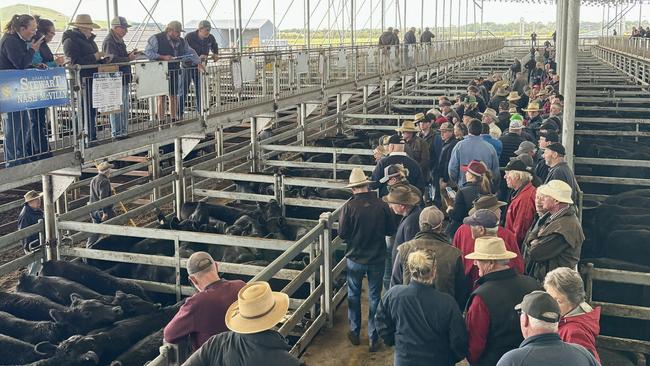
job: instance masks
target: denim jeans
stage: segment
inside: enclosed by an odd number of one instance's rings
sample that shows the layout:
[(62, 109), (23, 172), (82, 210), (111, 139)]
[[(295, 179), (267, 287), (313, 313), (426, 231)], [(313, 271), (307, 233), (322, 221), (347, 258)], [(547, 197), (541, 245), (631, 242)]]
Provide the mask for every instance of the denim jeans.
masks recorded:
[(92, 77), (85, 77), (85, 83), (84, 100), (82, 104), (83, 116), (83, 124), (79, 127), (80, 129), (85, 127), (87, 136), (88, 138), (88, 142), (92, 142), (97, 140), (96, 131), (96, 109), (92, 107)]
[(128, 131), (129, 101), (129, 84), (123, 84), (122, 89), (122, 104), (121, 111), (117, 113), (113, 113), (109, 115), (111, 130), (112, 137), (119, 137), (126, 136)]
[(33, 155), (32, 160), (38, 160), (50, 157), (53, 155), (49, 150), (47, 113), (47, 108), (32, 109), (29, 112), (31, 123), (31, 144), (33, 151)]
[(182, 69), (182, 73), (181, 82), (182, 84), (181, 93), (179, 115), (182, 116), (184, 111), (185, 105), (185, 101), (188, 95), (189, 95), (190, 85), (193, 81), (194, 85), (194, 94), (196, 102), (195, 108), (197, 116), (201, 111), (201, 101), (200, 74), (197, 68), (193, 67), (188, 69)]
[(393, 263), (392, 258), (392, 250), (394, 243), (394, 236), (385, 236), (386, 244), (386, 256), (384, 265), (383, 286), (386, 291), (390, 288), (390, 284), (391, 280)]
[(375, 322), (375, 316), (377, 307), (381, 298), (382, 279), (384, 272), (384, 263), (368, 264), (359, 264), (347, 258), (348, 307), (348, 314), (350, 330), (353, 333), (359, 335), (361, 324), (361, 292), (363, 277), (367, 275), (369, 292), (368, 290), (369, 311), (368, 318), (368, 336), (371, 341), (377, 341), (378, 337)]
[(3, 119), (4, 142), (3, 143), (5, 161), (7, 167), (15, 166), (29, 162), (29, 158), (32, 154), (31, 141), (31, 123), (28, 111), (8, 112)]

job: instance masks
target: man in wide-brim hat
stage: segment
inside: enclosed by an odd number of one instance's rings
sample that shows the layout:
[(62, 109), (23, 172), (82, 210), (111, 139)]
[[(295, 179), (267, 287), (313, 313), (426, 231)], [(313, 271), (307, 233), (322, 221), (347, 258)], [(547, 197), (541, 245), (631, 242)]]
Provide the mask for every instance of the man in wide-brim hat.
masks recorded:
[(347, 244), (346, 251), (348, 294), (348, 309), (349, 327), (348, 338), (353, 345), (360, 345), (361, 317), (361, 292), (363, 277), (368, 276), (368, 299), (369, 303), (368, 334), (370, 350), (377, 350), (378, 335), (374, 321), (376, 309), (380, 299), (386, 258), (388, 251), (384, 237), (393, 235), (395, 228), (392, 214), (387, 204), (377, 197), (377, 194), (369, 189), (370, 182), (361, 168), (353, 168), (349, 178), (349, 183), (346, 187), (352, 189), (353, 197), (343, 205), (340, 212), (339, 223), (339, 235)]
[[(405, 143), (404, 150), (406, 154), (416, 161), (420, 167), (422, 174), (426, 181), (428, 181), (429, 173), (429, 168), (430, 152), (428, 144), (416, 134), (420, 132), (420, 128), (412, 121), (407, 120), (402, 123), (401, 127), (394, 129), (398, 132), (400, 132), (403, 137)], [(420, 117), (420, 122), (425, 118), (424, 114), (420, 113), (416, 117)]]
[(507, 97), (509, 96), (510, 92), (509, 86), (507, 85), (503, 85), (502, 87), (498, 88), (495, 94), (491, 98), (487, 104), (487, 108), (490, 108), (498, 112), (500, 103), (504, 101), (507, 101)]
[(528, 105), (528, 107), (521, 110), (527, 113), (528, 118), (527, 127), (532, 135), (533, 141), (537, 141), (539, 137), (539, 130), (543, 121), (541, 114), (542, 110), (538, 101), (531, 101)]
[(289, 295), (279, 292), (273, 292), (267, 282), (252, 282), (240, 289), (236, 300), (228, 309), (225, 316), (225, 323), (230, 332), (224, 332), (212, 337), (197, 350), (183, 365), (195, 366), (204, 365), (217, 365), (242, 366), (246, 365), (297, 366), (301, 364), (300, 360), (289, 353), (290, 347), (280, 333), (272, 329), (286, 316), (289, 305)]
[(69, 23), (70, 26), (74, 28), (96, 29), (100, 29), (102, 27), (97, 24), (93, 22), (91, 16), (88, 14), (77, 14), (73, 22)]
[(468, 345), (469, 351), (467, 358), (470, 364), (495, 365), (505, 352), (518, 346), (523, 339), (522, 335), (516, 331), (519, 320), (513, 307), (520, 303), (525, 295), (540, 288), (540, 284), (532, 278), (519, 274), (508, 264), (511, 259), (516, 257), (516, 253), (507, 250), (504, 241), (497, 237), (482, 237), (475, 240), (475, 251), (466, 255), (466, 259), (474, 261), (474, 265), (478, 267), (479, 278), (476, 283), (477, 287), (470, 296), (466, 309), (466, 324), (469, 335)]
[(521, 97), (517, 91), (511, 91), (508, 95), (506, 99), (510, 102), (512, 103), (517, 101), (521, 99)]

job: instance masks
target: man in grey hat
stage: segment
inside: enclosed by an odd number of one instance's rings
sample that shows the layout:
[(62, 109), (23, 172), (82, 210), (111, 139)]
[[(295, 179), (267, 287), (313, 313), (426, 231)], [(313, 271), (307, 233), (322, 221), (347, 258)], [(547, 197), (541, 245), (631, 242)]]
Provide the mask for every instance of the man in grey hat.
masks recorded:
[[(37, 224), (39, 220), (43, 220), (44, 215), (41, 206), (41, 193), (31, 190), (24, 195), (24, 199), (25, 201), (22, 209), (18, 217), (18, 230), (24, 229), (32, 225)], [(39, 246), (39, 234), (37, 233), (23, 239), (22, 246), (25, 254), (29, 254), (35, 248)], [(39, 269), (39, 262), (34, 262), (28, 265), (27, 269), (27, 273), (31, 275), (36, 275)]]
[(231, 304), (238, 300), (238, 291), (246, 285), (242, 280), (234, 280), (230, 281), (220, 278), (218, 271), (218, 265), (208, 252), (194, 252), (187, 261), (187, 271), (191, 282), (198, 292), (186, 300), (177, 313), (164, 329), (164, 340), (169, 343), (180, 343), (185, 340), (189, 340), (194, 352), (212, 336), (228, 330), (225, 324), (225, 314)]
[(380, 299), (387, 251), (385, 237), (393, 235), (395, 229), (392, 215), (387, 204), (378, 198), (375, 192), (370, 191), (369, 186), (370, 182), (360, 168), (354, 168), (350, 174), (348, 188), (352, 189), (353, 197), (343, 205), (340, 212), (339, 221), (339, 235), (347, 244), (346, 251), (348, 294), (348, 316), (350, 329), (348, 335), (350, 342), (354, 345), (360, 345), (361, 311), (361, 292), (363, 277), (368, 276), (368, 296), (369, 306), (368, 329), (369, 346), (372, 352), (376, 351), (378, 346), (378, 336), (374, 321), (376, 309)]
[[(109, 197), (112, 195), (112, 190), (109, 177), (110, 177), (111, 170), (114, 166), (106, 161), (100, 163), (96, 166), (98, 173), (96, 176), (91, 179), (89, 187), (90, 195), (89, 200), (89, 204), (96, 202)], [(99, 224), (112, 218), (116, 215), (111, 204), (97, 210), (91, 212), (90, 214), (92, 222)], [(91, 248), (99, 238), (99, 234), (93, 233), (88, 237), (86, 247)]]
[[(168, 61), (169, 83), (169, 105), (170, 117), (172, 121), (177, 120), (180, 116), (178, 113), (179, 108), (178, 101), (179, 88), (181, 85), (182, 76), (179, 60), (189, 61), (197, 65), (199, 71), (204, 72), (205, 69), (198, 55), (180, 35), (183, 31), (181, 22), (175, 21), (171, 21), (167, 26), (164, 31), (151, 36), (148, 41), (144, 53), (150, 60), (164, 61)], [(157, 101), (158, 120), (164, 121), (167, 109), (165, 96), (158, 96)]]
[(564, 158), (566, 153), (563, 145), (559, 143), (552, 143), (547, 145), (544, 151), (543, 156), (547, 166), (549, 167), (549, 171), (544, 182), (545, 184), (553, 180), (561, 180), (571, 186), (572, 192), (572, 201), (578, 203), (578, 192), (580, 189), (573, 171)]
[[(103, 52), (108, 56), (109, 63), (127, 63), (136, 59), (139, 53), (137, 49), (128, 52), (124, 41), (124, 37), (128, 32), (130, 25), (125, 18), (120, 16), (114, 18), (111, 22), (111, 27), (102, 45)], [(131, 80), (131, 67), (128, 65), (121, 65), (118, 70), (122, 73), (122, 105), (119, 112), (109, 114), (111, 129), (111, 134), (114, 139), (121, 139), (127, 136), (128, 128), (129, 104), (129, 84)]]
[(497, 366), (531, 366), (554, 365), (595, 366), (600, 364), (589, 351), (580, 345), (563, 342), (558, 333), (558, 327), (561, 315), (558, 303), (547, 293), (543, 291), (533, 291), (525, 296), (520, 304), (516, 305), (515, 309), (520, 313), (519, 322), (521, 333), (525, 339), (517, 348), (508, 352), (498, 361)]
[[(218, 54), (219, 50), (217, 41), (211, 33), (211, 23), (207, 20), (203, 20), (198, 23), (198, 28), (194, 31), (186, 34), (185, 39), (188, 44), (198, 55), (202, 63), (206, 63), (209, 57), (210, 51), (212, 51), (212, 59), (216, 62), (218, 58)], [(196, 103), (197, 112), (202, 111), (201, 104), (201, 95), (200, 76), (197, 63), (189, 62), (183, 64), (184, 68), (183, 82), (182, 99), (180, 105), (180, 114), (182, 117), (185, 98), (187, 97), (191, 83), (193, 82), (195, 90), (194, 92)]]
[(449, 240), (443, 230), (444, 215), (436, 206), (429, 206), (422, 210), (419, 217), (419, 224), (420, 230), (413, 239), (404, 243), (398, 248), (394, 265), (392, 270), (391, 287), (400, 284), (408, 285), (411, 276), (408, 269), (407, 261), (410, 253), (419, 250), (428, 250), (435, 254), (436, 262), (436, 274), (434, 282), (435, 288), (440, 291), (448, 294), (455, 298), (460, 308), (466, 304), (467, 288), (464, 273), (462, 254), (459, 249), (449, 245)]

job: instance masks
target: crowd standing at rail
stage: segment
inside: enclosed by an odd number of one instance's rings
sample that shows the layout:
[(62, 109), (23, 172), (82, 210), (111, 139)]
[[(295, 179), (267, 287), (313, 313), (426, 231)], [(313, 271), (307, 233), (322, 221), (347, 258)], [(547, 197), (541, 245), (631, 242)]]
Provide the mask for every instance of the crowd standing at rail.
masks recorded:
[[(124, 38), (131, 26), (124, 17), (115, 17), (110, 24), (110, 29), (102, 44), (102, 50), (98, 48), (93, 30), (100, 28), (88, 14), (78, 14), (62, 36), (63, 56), (54, 56), (48, 44), (57, 33), (53, 21), (26, 14), (16, 14), (5, 25), (4, 34), (0, 40), (0, 70), (22, 70), (80, 66), (79, 76), (83, 94), (80, 113), (87, 146), (91, 147), (97, 144), (97, 127), (105, 123), (105, 113), (109, 121), (112, 140), (125, 139), (129, 132), (129, 121), (130, 87), (132, 80), (131, 66), (127, 63), (139, 59), (169, 62), (169, 92), (167, 96), (157, 97), (157, 120), (162, 123), (176, 121), (183, 117), (186, 102), (193, 84), (196, 113), (202, 109), (200, 72), (204, 72), (208, 59), (217, 60), (219, 50), (215, 38), (210, 34), (211, 23), (205, 20), (200, 22), (197, 29), (181, 37), (182, 25), (177, 21), (171, 21), (163, 32), (153, 35), (148, 41), (145, 50), (127, 50)], [(49, 140), (60, 132), (54, 131), (47, 107), (6, 113), (2, 118), (2, 131), (4, 135), (4, 160), (7, 167), (23, 164), (52, 156)], [(117, 64), (122, 82), (121, 104), (119, 110), (100, 114), (93, 106), (93, 76), (111, 64)]]
[[(348, 297), (349, 341), (354, 345), (361, 345), (361, 291), (363, 278), (367, 276), (369, 309), (367, 333), (370, 352), (376, 352), (382, 343), (395, 347), (395, 365), (453, 364), (465, 358), (473, 365), (545, 365), (549, 364), (598, 365), (598, 355), (595, 347), (600, 309), (587, 305), (580, 275), (576, 271), (584, 236), (578, 217), (578, 182), (564, 159), (565, 150), (561, 143), (563, 98), (558, 92), (558, 76), (555, 72), (554, 51), (549, 42), (538, 49), (532, 36), (533, 48), (525, 60), (515, 60), (507, 73), (471, 79), (465, 94), (437, 97), (438, 107), (416, 115), (413, 121), (404, 121), (395, 134), (382, 138), (374, 153), (378, 164), (369, 178), (359, 169), (352, 170), (348, 186), (354, 195), (341, 209), (338, 234), (346, 243)], [(188, 275), (199, 293), (189, 298), (164, 332), (166, 342), (177, 342), (188, 337), (195, 352), (185, 365), (297, 365), (301, 362), (289, 354), (287, 342), (273, 328), (288, 311), (288, 296), (272, 292), (267, 282), (225, 281), (218, 276), (218, 264), (206, 253), (198, 252), (187, 260)], [(47, 45), (55, 31), (53, 23), (27, 15), (13, 16), (0, 43), (0, 70), (37, 68), (129, 62), (139, 56), (139, 50), (127, 51), (123, 39), (130, 25), (123, 17), (116, 17), (100, 52), (91, 29), (99, 28), (88, 15), (79, 14), (62, 38), (66, 59), (54, 58)], [(181, 38), (182, 24), (172, 20), (164, 31), (151, 37), (144, 53), (150, 60), (184, 60), (170, 65), (169, 96), (158, 98), (158, 119), (165, 119), (168, 102), (170, 120), (181, 118), (189, 84), (200, 90), (200, 73), (211, 50), (215, 60), (218, 52), (208, 22), (201, 22), (197, 31)], [(11, 112), (2, 120), (8, 165), (43, 157), (48, 150), (41, 140), (48, 137), (44, 111)], [(20, 229), (36, 223), (42, 217), (39, 192), (28, 192), (19, 222)], [(104, 163), (91, 183), (91, 202), (110, 196), (110, 164)], [(109, 115), (114, 139), (127, 136), (128, 109)], [(399, 45), (398, 30), (389, 28), (379, 38), (380, 46)], [(96, 110), (87, 106), (88, 139), (95, 142)], [(93, 212), (93, 222), (102, 222), (112, 218), (112, 207)], [(414, 27), (404, 35), (404, 44), (417, 43)], [(419, 42), (431, 42), (435, 36), (426, 28)], [(97, 69), (82, 69), (90, 84)], [(130, 72), (122, 65), (124, 82), (129, 84)], [(26, 252), (32, 249), (33, 237), (23, 243)], [(128, 87), (122, 97), (128, 106)]]

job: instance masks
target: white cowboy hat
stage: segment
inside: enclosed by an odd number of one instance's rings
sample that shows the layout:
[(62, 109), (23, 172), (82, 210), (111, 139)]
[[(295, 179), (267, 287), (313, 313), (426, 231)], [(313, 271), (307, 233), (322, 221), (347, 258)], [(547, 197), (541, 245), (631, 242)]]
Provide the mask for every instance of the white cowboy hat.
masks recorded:
[(370, 184), (372, 182), (367, 179), (367, 178), (365, 174), (361, 168), (353, 168), (350, 175), (349, 180), (349, 184), (345, 186), (347, 187), (345, 188), (352, 188)]
[(505, 243), (500, 237), (482, 237), (476, 239), (474, 244), (475, 248), (473, 252), (465, 256), (466, 259), (479, 260), (505, 260), (517, 257), (516, 253), (506, 250)]
[(572, 189), (570, 185), (563, 181), (559, 180), (552, 180), (547, 183), (537, 188), (537, 193), (545, 195), (551, 197), (559, 202), (570, 204), (574, 203), (571, 197), (572, 195)]
[(272, 292), (268, 282), (252, 282), (243, 287), (238, 293), (238, 300), (231, 305), (228, 309), (225, 316), (225, 324), (227, 328), (237, 333), (244, 334), (258, 333), (272, 328), (282, 320), (288, 311), (289, 303), (289, 299), (288, 295), (280, 292)]

